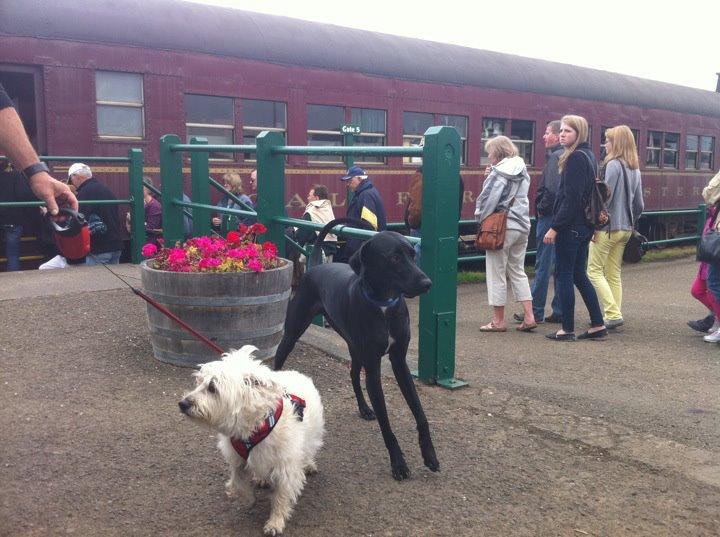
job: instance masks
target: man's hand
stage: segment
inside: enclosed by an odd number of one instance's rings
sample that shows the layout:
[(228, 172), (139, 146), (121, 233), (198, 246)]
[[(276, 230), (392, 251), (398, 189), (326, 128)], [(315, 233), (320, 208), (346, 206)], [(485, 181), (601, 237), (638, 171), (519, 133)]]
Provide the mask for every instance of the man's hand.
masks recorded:
[(70, 189), (68, 185), (53, 178), (46, 172), (39, 172), (30, 177), (29, 182), (31, 189), (38, 199), (45, 202), (48, 210), (52, 216), (56, 216), (59, 211), (59, 207), (65, 207), (77, 211), (79, 206), (77, 199)]
[(543, 238), (543, 242), (546, 244), (554, 244), (557, 235), (557, 231), (552, 228), (550, 228)]

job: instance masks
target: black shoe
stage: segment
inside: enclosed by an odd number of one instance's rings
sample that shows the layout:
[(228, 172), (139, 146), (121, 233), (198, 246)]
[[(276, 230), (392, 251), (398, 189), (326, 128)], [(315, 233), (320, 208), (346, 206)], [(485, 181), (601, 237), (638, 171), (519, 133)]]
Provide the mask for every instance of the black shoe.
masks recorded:
[(597, 339), (605, 337), (609, 334), (607, 328), (602, 328), (604, 329), (593, 332), (587, 331), (584, 333), (577, 336), (577, 340), (590, 339)]
[(554, 314), (556, 313), (552, 313), (551, 315), (544, 317), (544, 321), (548, 323), (562, 323), (562, 317), (559, 315)]
[(514, 321), (521, 323), (524, 321), (524, 313), (519, 313), (521, 314), (515, 313), (514, 312), (513, 317)]
[(549, 333), (551, 334), (546, 334), (546, 338), (553, 340), (560, 341), (575, 341), (576, 337), (574, 333), (566, 333), (562, 334), (554, 333)]
[(696, 331), (707, 333), (713, 325), (715, 321), (715, 315), (711, 314), (702, 319), (688, 321), (687, 324), (690, 328)]

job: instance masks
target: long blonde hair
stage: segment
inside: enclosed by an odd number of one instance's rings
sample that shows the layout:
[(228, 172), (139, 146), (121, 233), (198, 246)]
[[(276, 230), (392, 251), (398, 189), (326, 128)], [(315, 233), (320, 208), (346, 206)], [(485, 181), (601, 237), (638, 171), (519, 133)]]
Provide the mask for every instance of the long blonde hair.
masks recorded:
[(566, 147), (559, 159), (559, 171), (563, 171), (567, 160), (571, 154), (575, 151), (578, 145), (587, 141), (589, 129), (587, 121), (584, 117), (575, 115), (566, 115), (562, 117), (561, 122), (567, 125), (577, 133), (577, 137), (574, 143), (570, 146)]
[(624, 124), (607, 129), (605, 132), (606, 139), (610, 142), (611, 146), (603, 162), (605, 164), (614, 159), (620, 159), (624, 161), (632, 171), (639, 168), (639, 161), (637, 148), (634, 137), (630, 128)]

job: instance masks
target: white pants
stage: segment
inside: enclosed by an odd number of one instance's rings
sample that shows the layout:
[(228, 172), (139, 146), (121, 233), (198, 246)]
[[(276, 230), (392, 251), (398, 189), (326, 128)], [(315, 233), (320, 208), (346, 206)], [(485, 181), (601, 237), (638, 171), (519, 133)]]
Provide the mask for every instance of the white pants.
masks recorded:
[(502, 250), (486, 251), (486, 275), (489, 305), (494, 306), (505, 306), (507, 299), (507, 279), (509, 278), (513, 294), (516, 302), (532, 300), (531, 292), (528, 279), (524, 269), (524, 263), (528, 240), (528, 233), (517, 230), (507, 229)]

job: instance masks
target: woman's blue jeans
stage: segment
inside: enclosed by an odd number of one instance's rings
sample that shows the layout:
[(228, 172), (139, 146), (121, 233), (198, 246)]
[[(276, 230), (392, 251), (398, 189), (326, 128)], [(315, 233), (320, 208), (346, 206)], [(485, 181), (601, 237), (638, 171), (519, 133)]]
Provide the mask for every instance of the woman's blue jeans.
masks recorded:
[(5, 254), (7, 261), (7, 265), (6, 269), (8, 272), (13, 271), (19, 271), (21, 267), (20, 253), (21, 247), (21, 239), (23, 231), (23, 225), (4, 225), (5, 239)]
[(577, 288), (589, 312), (592, 326), (600, 326), (604, 324), (602, 312), (596, 292), (587, 275), (587, 264), (589, 243), (593, 233), (590, 227), (583, 225), (574, 225), (557, 233), (555, 244), (557, 291), (559, 293), (562, 310), (562, 326), (564, 331), (568, 333), (574, 332), (575, 286)]

